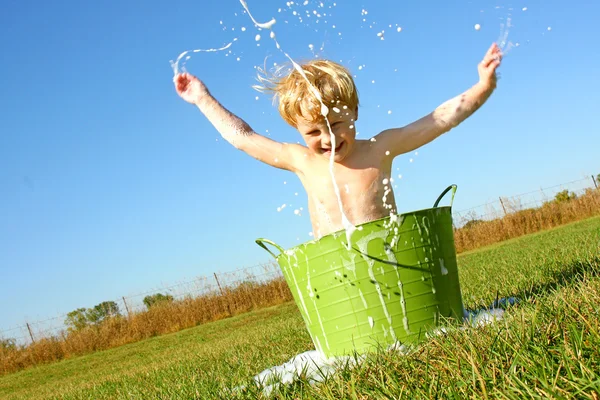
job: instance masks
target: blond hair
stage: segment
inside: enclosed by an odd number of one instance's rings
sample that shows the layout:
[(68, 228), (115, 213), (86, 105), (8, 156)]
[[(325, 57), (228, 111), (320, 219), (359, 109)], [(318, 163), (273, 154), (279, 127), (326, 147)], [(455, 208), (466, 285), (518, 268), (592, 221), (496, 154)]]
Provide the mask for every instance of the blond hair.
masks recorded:
[[(296, 64), (279, 66), (270, 76), (264, 69), (258, 68), (259, 74), (257, 78), (260, 84), (252, 86), (257, 90), (263, 92), (272, 92), (274, 99), (279, 98), (278, 110), (283, 119), (292, 126), (297, 127), (298, 118), (300, 117), (315, 121), (322, 118), (321, 105), (317, 94), (321, 97), (321, 101), (330, 109), (334, 107), (341, 108), (345, 106), (352, 112), (359, 106), (358, 92), (353, 79), (349, 71), (341, 65), (332, 61), (319, 59), (309, 61), (300, 65)], [(302, 69), (304, 76), (299, 72), (298, 67)]]

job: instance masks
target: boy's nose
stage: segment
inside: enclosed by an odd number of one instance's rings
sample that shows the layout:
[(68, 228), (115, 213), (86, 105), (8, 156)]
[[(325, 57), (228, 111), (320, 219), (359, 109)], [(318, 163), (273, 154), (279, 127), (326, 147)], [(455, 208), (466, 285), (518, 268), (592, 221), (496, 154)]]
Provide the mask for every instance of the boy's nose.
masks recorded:
[[(332, 143), (332, 134), (328, 129), (324, 129), (321, 134), (322, 142), (324, 144), (328, 144), (328, 145)], [(339, 137), (334, 133), (333, 135), (336, 141), (336, 143), (339, 142)]]
[(325, 147), (329, 147), (332, 145), (332, 141), (329, 133), (325, 133), (322, 137), (322, 146)]

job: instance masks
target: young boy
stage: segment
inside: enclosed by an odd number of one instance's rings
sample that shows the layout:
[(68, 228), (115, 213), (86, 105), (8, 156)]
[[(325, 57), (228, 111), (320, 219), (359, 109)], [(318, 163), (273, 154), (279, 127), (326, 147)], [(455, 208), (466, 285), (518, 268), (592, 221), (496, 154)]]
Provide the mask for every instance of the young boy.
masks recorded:
[[(355, 124), (358, 118), (358, 94), (350, 73), (343, 67), (331, 61), (317, 60), (302, 65), (303, 75), (296, 69), (281, 79), (259, 79), (265, 84), (264, 89), (274, 92), (279, 99), (279, 111), (284, 120), (299, 131), (306, 145), (280, 143), (258, 134), (245, 122), (222, 106), (199, 79), (186, 73), (176, 75), (174, 79), (177, 92), (185, 101), (196, 105), (226, 140), (238, 149), (269, 165), (293, 172), (299, 177), (308, 195), (308, 206), (314, 235), (318, 238), (344, 228), (343, 215), (355, 226), (396, 213), (394, 197), (390, 182), (392, 162), (396, 156), (415, 150), (455, 127), (471, 115), (489, 98), (496, 86), (496, 71), (503, 55), (497, 45), (493, 44), (478, 66), (479, 82), (460, 95), (442, 104), (431, 113), (407, 126), (384, 130), (369, 140), (357, 140)], [(337, 194), (330, 172), (332, 172), (337, 184)], [(321, 96), (319, 100), (314, 93), (315, 88)], [(332, 152), (334, 156), (330, 165)]]

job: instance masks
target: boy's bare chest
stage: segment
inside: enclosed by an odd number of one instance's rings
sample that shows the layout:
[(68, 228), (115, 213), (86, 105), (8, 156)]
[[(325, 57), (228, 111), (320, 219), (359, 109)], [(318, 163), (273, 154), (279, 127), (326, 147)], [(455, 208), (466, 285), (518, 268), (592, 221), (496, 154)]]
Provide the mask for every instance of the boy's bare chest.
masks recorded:
[[(385, 211), (385, 202), (393, 204), (393, 196), (389, 179), (390, 171), (377, 167), (372, 166), (361, 168), (340, 168), (334, 169), (334, 177), (339, 191), (339, 195), (344, 211), (352, 223), (361, 223), (371, 219), (380, 218)], [(322, 171), (307, 174), (301, 178), (307, 192), (311, 214), (321, 220), (318, 214), (325, 213), (335, 221), (341, 217), (338, 200), (330, 171)], [(386, 195), (386, 188), (391, 190)]]
[[(374, 191), (385, 179), (384, 174), (380, 168), (372, 167), (360, 169), (348, 169), (334, 170), (333, 176), (338, 187), (342, 197), (355, 197), (356, 195)], [(313, 197), (318, 197), (322, 202), (333, 193), (334, 187), (332, 175), (329, 170), (316, 173), (306, 176), (307, 190), (309, 186)]]

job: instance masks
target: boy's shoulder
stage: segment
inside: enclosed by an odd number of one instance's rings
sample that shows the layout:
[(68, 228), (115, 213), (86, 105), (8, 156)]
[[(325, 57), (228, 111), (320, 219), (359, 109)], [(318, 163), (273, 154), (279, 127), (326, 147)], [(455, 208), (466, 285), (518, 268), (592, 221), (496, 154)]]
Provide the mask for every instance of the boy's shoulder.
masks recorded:
[(353, 153), (355, 161), (360, 161), (359, 164), (364, 165), (382, 165), (381, 163), (388, 159), (392, 162), (393, 158), (389, 156), (390, 152), (386, 151), (386, 146), (384, 142), (380, 140), (377, 140), (377, 136), (371, 137), (373, 138), (356, 140), (355, 143)]

